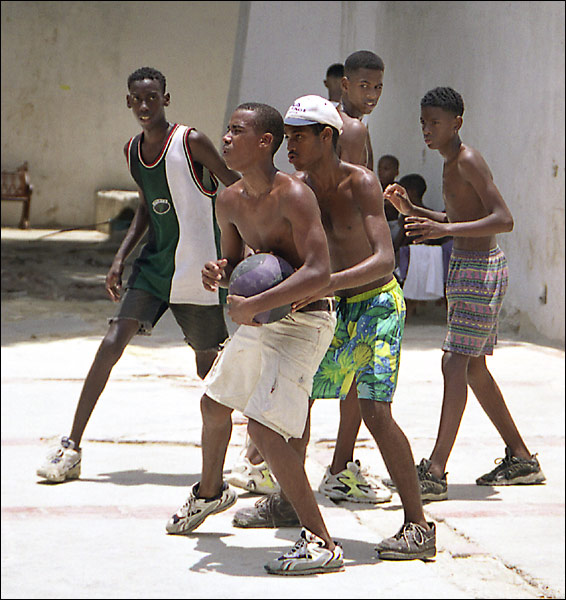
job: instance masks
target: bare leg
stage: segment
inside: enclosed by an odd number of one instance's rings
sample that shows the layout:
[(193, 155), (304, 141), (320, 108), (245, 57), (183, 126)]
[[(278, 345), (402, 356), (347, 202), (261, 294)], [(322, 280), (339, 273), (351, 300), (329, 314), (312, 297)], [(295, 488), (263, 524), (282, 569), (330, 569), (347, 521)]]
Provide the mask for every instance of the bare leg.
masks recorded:
[(138, 321), (131, 319), (117, 319), (111, 323), (107, 332), (101, 343), (84, 383), (75, 413), (70, 438), (74, 443), (76, 448), (79, 448), (84, 431), (98, 400), (104, 389), (113, 368), (122, 355), (125, 348), (138, 330), (139, 326)]
[[(310, 398), (309, 411), (304, 432), (302, 438), (291, 438), (288, 443), (294, 448), (301, 458), (304, 464), (306, 457), (306, 450), (310, 437), (310, 413), (314, 400)], [(256, 465), (260, 464), (264, 460), (254, 443), (250, 440), (247, 447), (246, 457), (252, 464)]]
[(485, 356), (470, 359), (468, 369), (468, 382), (478, 401), (483, 409), (494, 425), (506, 444), (510, 448), (513, 455), (519, 458), (530, 459), (531, 455), (522, 438), (505, 403), (503, 396), (497, 384), (488, 369), (485, 360)]
[(263, 458), (251, 440), (247, 444), (246, 457), (252, 465), (258, 465), (263, 462)]
[(327, 547), (332, 550), (335, 546), (327, 530), (309, 482), (306, 475), (301, 457), (293, 447), (286, 442), (282, 436), (250, 418), (248, 425), (248, 432), (253, 441), (267, 462), (298, 516), (302, 525), (326, 542)]
[(198, 495), (202, 498), (211, 498), (217, 496), (222, 486), (224, 462), (229, 441), (231, 436), (232, 428), (231, 409), (214, 401), (205, 394), (201, 399), (201, 411), (203, 420), (202, 433), (202, 472)]
[(345, 469), (348, 462), (353, 461), (354, 450), (361, 423), (361, 418), (356, 385), (354, 381), (345, 399), (340, 402), (340, 416), (339, 427), (337, 435), (336, 444), (330, 469), (331, 474), (335, 475)]
[(386, 402), (377, 402), (372, 400), (360, 399), (359, 403), (362, 416), (365, 424), (374, 438), (389, 472), (395, 484), (403, 506), (405, 518), (405, 523), (409, 522), (419, 524), (425, 529), (429, 529), (423, 510), (419, 485), (414, 464), (414, 460), (410, 445), (405, 435), (393, 418), (391, 412), (391, 404)]
[(470, 356), (448, 352), (445, 352), (442, 359), (442, 369), (444, 380), (444, 391), (440, 422), (436, 442), (430, 458), (431, 462), (430, 472), (435, 476), (440, 478), (444, 476), (446, 465), (452, 449), (455, 442), (467, 400), (467, 373)]

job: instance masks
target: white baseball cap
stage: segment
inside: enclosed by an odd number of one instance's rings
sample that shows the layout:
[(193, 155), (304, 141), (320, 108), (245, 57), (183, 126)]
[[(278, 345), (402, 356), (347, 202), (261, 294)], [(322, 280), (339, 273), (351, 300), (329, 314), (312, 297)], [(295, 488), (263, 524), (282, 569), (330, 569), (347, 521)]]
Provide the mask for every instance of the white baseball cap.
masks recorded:
[(285, 115), (284, 121), (285, 125), (300, 126), (318, 124), (329, 125), (341, 132), (343, 127), (343, 121), (337, 109), (329, 100), (317, 95), (306, 95), (295, 100)]

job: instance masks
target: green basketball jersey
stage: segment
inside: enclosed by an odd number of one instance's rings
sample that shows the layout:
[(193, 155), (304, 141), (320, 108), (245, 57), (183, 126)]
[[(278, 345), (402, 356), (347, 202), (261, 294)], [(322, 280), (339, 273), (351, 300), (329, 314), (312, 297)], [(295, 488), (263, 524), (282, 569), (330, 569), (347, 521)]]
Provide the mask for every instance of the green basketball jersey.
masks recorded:
[(218, 181), (203, 165), (201, 175), (190, 152), (189, 135), (191, 128), (176, 123), (170, 132), (158, 157), (152, 164), (146, 164), (141, 157), (142, 133), (129, 140), (127, 156), (130, 172), (144, 194), (150, 218), (148, 240), (135, 262), (127, 286), (146, 290), (161, 299), (171, 303), (185, 303), (207, 305), (220, 304), (226, 295), (204, 290), (200, 271), (206, 262), (220, 257), (219, 231), (214, 212)]

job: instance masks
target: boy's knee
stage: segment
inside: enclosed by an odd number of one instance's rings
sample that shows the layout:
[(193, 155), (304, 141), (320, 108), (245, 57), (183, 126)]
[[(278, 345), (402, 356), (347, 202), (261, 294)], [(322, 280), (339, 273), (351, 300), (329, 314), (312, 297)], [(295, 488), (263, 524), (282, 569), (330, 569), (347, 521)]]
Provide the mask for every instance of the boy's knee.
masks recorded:
[(442, 372), (444, 376), (451, 375), (461, 371), (465, 373), (468, 367), (469, 357), (464, 355), (454, 353), (445, 351), (442, 357)]
[(475, 357), (470, 359), (468, 365), (467, 373), (469, 382), (472, 383), (479, 381), (485, 378), (490, 375), (485, 362), (485, 357), (481, 356), (482, 357)]
[(230, 420), (232, 409), (220, 404), (205, 394), (201, 399), (201, 411), (203, 422), (209, 425), (221, 425)]
[(389, 402), (378, 401), (367, 399), (360, 399), (359, 401), (360, 413), (364, 422), (366, 425), (373, 424), (378, 427), (382, 427), (388, 424), (392, 418), (391, 409), (391, 403)]

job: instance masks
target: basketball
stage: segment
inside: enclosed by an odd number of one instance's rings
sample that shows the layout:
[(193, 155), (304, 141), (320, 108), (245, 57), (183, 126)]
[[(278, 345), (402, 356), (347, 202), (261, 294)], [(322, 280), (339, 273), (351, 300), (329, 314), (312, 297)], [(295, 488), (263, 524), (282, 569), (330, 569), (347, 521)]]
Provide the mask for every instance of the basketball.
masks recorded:
[[(231, 274), (228, 290), (229, 294), (247, 297), (253, 296), (277, 285), (293, 273), (294, 269), (289, 263), (280, 257), (267, 253), (259, 253), (251, 255), (239, 263)], [(256, 315), (254, 320), (261, 324), (271, 323), (279, 320), (291, 312), (291, 305), (285, 305)]]

